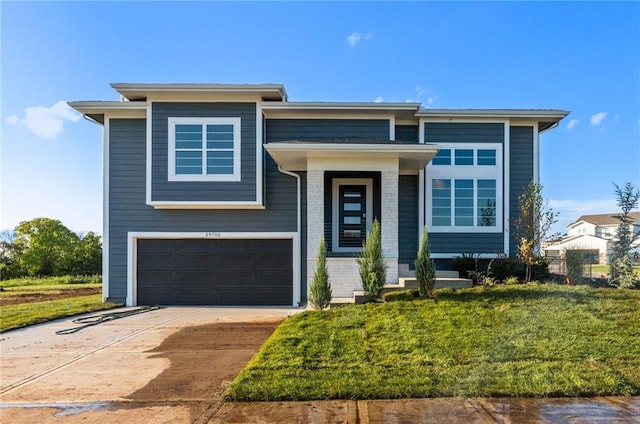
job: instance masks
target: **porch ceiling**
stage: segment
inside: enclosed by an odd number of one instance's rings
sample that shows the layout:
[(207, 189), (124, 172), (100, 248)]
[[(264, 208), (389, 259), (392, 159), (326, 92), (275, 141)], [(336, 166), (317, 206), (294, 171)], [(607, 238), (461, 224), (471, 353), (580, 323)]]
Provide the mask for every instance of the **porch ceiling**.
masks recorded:
[(432, 144), (406, 144), (393, 142), (379, 143), (365, 143), (361, 142), (341, 143), (296, 141), (292, 142), (273, 142), (265, 145), (266, 150), (281, 168), (291, 171), (307, 171), (307, 163), (309, 158), (336, 159), (351, 159), (361, 161), (365, 160), (397, 159), (399, 164), (399, 171), (414, 171), (423, 169), (438, 152), (439, 146)]

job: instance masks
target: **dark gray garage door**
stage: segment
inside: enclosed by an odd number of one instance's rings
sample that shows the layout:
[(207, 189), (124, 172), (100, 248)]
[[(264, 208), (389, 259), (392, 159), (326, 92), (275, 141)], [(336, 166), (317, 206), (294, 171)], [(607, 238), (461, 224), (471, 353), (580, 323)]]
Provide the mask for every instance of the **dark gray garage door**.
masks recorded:
[(291, 305), (293, 284), (292, 257), (292, 239), (260, 240), (223, 240), (219, 239), (175, 240), (139, 239), (137, 243), (137, 300), (140, 305), (158, 304), (171, 305)]

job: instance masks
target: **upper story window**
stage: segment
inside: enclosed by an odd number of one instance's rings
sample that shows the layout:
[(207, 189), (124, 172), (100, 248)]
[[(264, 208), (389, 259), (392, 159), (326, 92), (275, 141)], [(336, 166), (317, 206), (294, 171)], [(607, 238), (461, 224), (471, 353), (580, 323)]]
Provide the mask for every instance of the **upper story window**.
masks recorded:
[(240, 118), (169, 118), (168, 175), (169, 181), (240, 181), (240, 161), (241, 151), (240, 130), (241, 122)]
[(431, 163), (433, 165), (451, 166), (453, 157), (453, 165), (458, 166), (496, 166), (497, 150), (496, 148), (490, 149), (485, 148), (481, 149), (467, 148), (458, 148), (454, 149), (441, 149), (433, 159)]
[(475, 144), (461, 143), (443, 145), (443, 147), (432, 161), (431, 166), (427, 166), (427, 183), (426, 192), (431, 205), (427, 210), (427, 224), (432, 232), (502, 232), (503, 211), (502, 146), (496, 143)]

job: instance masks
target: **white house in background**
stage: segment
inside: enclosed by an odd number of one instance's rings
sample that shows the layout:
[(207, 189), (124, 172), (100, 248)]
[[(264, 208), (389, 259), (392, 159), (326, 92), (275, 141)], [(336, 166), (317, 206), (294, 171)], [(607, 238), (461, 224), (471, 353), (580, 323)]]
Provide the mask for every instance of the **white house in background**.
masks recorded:
[[(609, 213), (607, 214), (585, 215), (581, 216), (574, 222), (567, 226), (567, 236), (555, 242), (544, 247), (545, 254), (549, 259), (558, 258), (564, 258), (566, 250), (582, 250), (593, 255), (594, 263), (609, 263), (609, 256), (614, 242), (617, 240), (616, 233), (619, 222), (617, 213)], [(634, 232), (640, 230), (640, 212), (630, 212), (635, 222)]]

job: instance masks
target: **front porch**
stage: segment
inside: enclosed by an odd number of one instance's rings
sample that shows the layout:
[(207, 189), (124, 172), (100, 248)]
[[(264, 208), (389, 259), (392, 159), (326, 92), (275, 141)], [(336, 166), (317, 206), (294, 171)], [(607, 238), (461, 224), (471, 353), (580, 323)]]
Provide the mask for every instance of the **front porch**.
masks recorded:
[[(387, 267), (387, 285), (396, 287), (400, 284), (399, 255), (399, 240), (403, 237), (416, 237), (421, 233), (418, 228), (412, 229), (411, 235), (399, 234), (399, 175), (419, 175), (439, 149), (436, 145), (398, 143), (391, 141), (360, 140), (356, 143), (352, 137), (342, 142), (333, 139), (331, 143), (321, 141), (267, 143), (266, 149), (280, 167), (288, 171), (306, 171), (307, 192), (306, 215), (307, 287), (309, 287), (315, 270), (320, 239), (324, 237), (328, 250), (327, 261), (334, 299), (353, 299), (354, 294), (362, 289), (357, 263), (355, 257), (362, 249), (362, 244), (376, 219), (380, 222), (382, 249)], [(417, 186), (412, 195), (416, 200), (422, 196)], [(420, 215), (417, 206), (410, 214)]]

